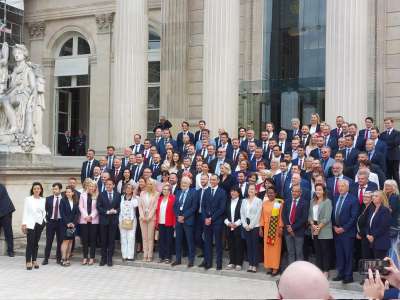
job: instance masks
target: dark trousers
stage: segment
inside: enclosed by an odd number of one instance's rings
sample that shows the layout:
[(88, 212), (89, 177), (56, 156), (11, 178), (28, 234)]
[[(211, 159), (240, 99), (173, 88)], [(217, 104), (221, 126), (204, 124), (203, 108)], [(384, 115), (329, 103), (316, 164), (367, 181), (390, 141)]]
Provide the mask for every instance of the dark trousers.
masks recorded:
[(204, 245), (203, 234), (204, 220), (201, 215), (202, 214), (198, 214), (196, 218), (195, 233), (195, 241), (196, 247), (200, 248), (204, 255)]
[(80, 233), (83, 250), (83, 257), (87, 259), (88, 257), (89, 249), (90, 247), (90, 258), (93, 259), (95, 258), (96, 246), (97, 234), (98, 228), (98, 224), (94, 224), (88, 223), (90, 224), (80, 224), (81, 233)]
[(61, 260), (61, 256), (62, 230), (64, 230), (64, 227), (61, 221), (62, 220), (50, 220), (46, 225), (46, 240), (45, 255), (45, 259), (49, 259), (54, 237), (55, 235), (56, 237), (57, 246), (56, 249), (56, 258), (57, 260)]
[(368, 241), (366, 237), (363, 237), (361, 241), (360, 240), (361, 248), (361, 258), (364, 259), (372, 259), (373, 257), (373, 253), (370, 242)]
[(318, 236), (314, 236), (313, 242), (316, 253), (316, 265), (324, 272), (328, 272), (330, 268), (331, 254), (331, 240), (329, 239), (318, 239)]
[(249, 266), (253, 266), (254, 267), (258, 265), (259, 244), (258, 240), (259, 236), (259, 227), (255, 227), (257, 228), (254, 228), (249, 231), (243, 230), (247, 248), (247, 256), (249, 264)]
[(38, 250), (38, 245), (44, 226), (36, 223), (34, 229), (27, 229), (27, 234), (26, 255), (26, 263), (28, 263), (33, 262), (37, 260)]
[(383, 250), (373, 249), (373, 258), (376, 259), (384, 259), (387, 255), (388, 250), (387, 252), (387, 250)]
[(243, 244), (243, 240), (241, 236), (241, 227), (237, 227), (234, 231), (231, 231), (229, 227), (227, 230), (227, 238), (229, 250), (229, 264), (238, 265), (242, 266), (243, 262), (243, 255), (244, 249)]
[(398, 186), (400, 184), (399, 173), (399, 163), (400, 161), (396, 160), (388, 160), (386, 161), (387, 171), (387, 179), (393, 179), (397, 182)]
[(341, 235), (335, 235), (335, 239), (336, 261), (336, 265), (338, 273), (338, 276), (344, 279), (352, 279), (353, 277), (352, 269), (353, 265), (353, 258), (354, 242), (354, 238)]
[(100, 227), (100, 231), (102, 247), (101, 252), (101, 258), (102, 262), (111, 262), (114, 252), (115, 244), (115, 240), (117, 232), (118, 227), (117, 224), (109, 224), (105, 225), (101, 224)]
[(0, 231), (2, 227), (3, 228), (4, 236), (7, 243), (7, 252), (9, 253), (13, 253), (14, 251), (13, 233), (12, 226), (12, 213), (11, 213), (4, 216), (0, 217)]
[(222, 242), (222, 238), (223, 224), (212, 224), (209, 226), (204, 226), (205, 245), (204, 248), (205, 252), (204, 253), (204, 257), (205, 263), (207, 267), (211, 267), (213, 258), (212, 253), (213, 238), (214, 238), (216, 249), (216, 260), (217, 268), (222, 268), (222, 257), (223, 251)]
[(158, 225), (159, 233), (159, 258), (163, 260), (166, 259), (171, 259), (171, 252), (173, 236), (174, 228), (171, 226), (167, 226), (160, 224)]
[(176, 261), (180, 263), (181, 261), (183, 240), (186, 238), (188, 249), (188, 259), (189, 263), (194, 263), (195, 250), (194, 239), (194, 230), (193, 226), (191, 226), (177, 222), (175, 227), (176, 235), (175, 244), (176, 242)]

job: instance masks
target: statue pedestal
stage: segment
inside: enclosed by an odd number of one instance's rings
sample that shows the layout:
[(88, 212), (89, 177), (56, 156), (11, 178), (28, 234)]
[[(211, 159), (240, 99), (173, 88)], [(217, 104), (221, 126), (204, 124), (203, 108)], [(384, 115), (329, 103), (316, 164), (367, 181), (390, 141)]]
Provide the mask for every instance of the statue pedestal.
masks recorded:
[[(35, 150), (31, 153), (25, 153), (19, 146), (5, 145), (0, 145), (0, 168), (9, 167), (26, 169), (29, 168), (44, 168), (53, 167), (54, 163), (54, 158), (48, 150), (48, 154), (43, 153), (39, 154), (35, 153)], [(36, 149), (39, 150), (47, 150), (45, 149)]]

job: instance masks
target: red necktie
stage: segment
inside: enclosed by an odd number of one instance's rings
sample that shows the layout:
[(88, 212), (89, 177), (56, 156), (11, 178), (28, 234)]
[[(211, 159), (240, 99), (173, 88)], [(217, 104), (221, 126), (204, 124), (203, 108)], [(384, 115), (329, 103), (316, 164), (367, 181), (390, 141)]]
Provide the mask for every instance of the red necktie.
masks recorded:
[(363, 187), (360, 186), (359, 199), (360, 204), (364, 203), (363, 202)]
[(338, 188), (338, 184), (339, 178), (334, 179), (336, 180), (334, 190), (334, 194), (337, 195), (339, 194)]
[(115, 173), (115, 177), (118, 177), (119, 171), (119, 169), (116, 169)]
[(289, 218), (291, 224), (294, 224), (295, 220), (296, 212), (296, 201), (297, 200), (293, 199)]

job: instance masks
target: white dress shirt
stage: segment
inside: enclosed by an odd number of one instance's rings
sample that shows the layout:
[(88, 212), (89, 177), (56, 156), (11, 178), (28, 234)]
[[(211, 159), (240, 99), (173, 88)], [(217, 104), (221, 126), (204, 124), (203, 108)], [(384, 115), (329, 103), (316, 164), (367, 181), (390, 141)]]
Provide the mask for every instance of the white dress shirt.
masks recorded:
[(166, 211), (168, 202), (168, 198), (163, 198), (163, 199), (160, 204), (160, 209), (159, 220), (159, 224), (163, 224), (164, 225), (166, 221)]

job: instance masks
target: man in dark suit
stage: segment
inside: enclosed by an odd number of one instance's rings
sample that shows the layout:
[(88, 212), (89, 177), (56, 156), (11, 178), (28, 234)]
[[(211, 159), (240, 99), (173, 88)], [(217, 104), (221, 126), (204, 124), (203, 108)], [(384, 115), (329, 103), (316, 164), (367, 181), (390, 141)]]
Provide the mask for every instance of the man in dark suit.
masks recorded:
[(244, 140), (241, 144), (241, 150), (246, 151), (248, 151), (249, 145), (250, 142), (254, 142), (256, 144), (256, 148), (257, 146), (261, 146), (261, 142), (259, 140), (255, 139), (255, 135), (254, 130), (250, 129), (246, 131), (246, 140)]
[(151, 165), (149, 167), (152, 171), (152, 177), (153, 179), (157, 179), (157, 178), (161, 173), (161, 158), (159, 154), (155, 154), (153, 157), (153, 161)]
[(141, 142), (141, 135), (139, 134), (135, 134), (134, 137), (134, 144), (129, 147), (132, 149), (132, 153), (135, 154), (139, 153), (143, 153), (144, 147), (143, 143), (142, 145)]
[(282, 213), (282, 217), (284, 225), (284, 233), (288, 254), (288, 265), (298, 260), (303, 260), (303, 256), (304, 234), (308, 217), (309, 208), (309, 204), (310, 200), (302, 196), (302, 191), (299, 185), (293, 185), (292, 188), (292, 193), (285, 201)]
[(309, 132), (309, 128), (308, 125), (303, 125), (301, 131), (301, 135), (300, 137), (302, 146), (305, 148), (309, 145), (311, 138), (311, 136)]
[(153, 132), (158, 128), (163, 129), (161, 130), (168, 129), (169, 129), (174, 126), (171, 123), (167, 118), (166, 120), (166, 117), (161, 115), (159, 119), (159, 122), (158, 122), (153, 130)]
[(83, 183), (86, 178), (92, 178), (93, 176), (93, 171), (96, 166), (99, 166), (99, 160), (98, 162), (95, 158), (94, 160), (95, 152), (95, 150), (91, 149), (88, 149), (86, 157), (87, 157), (87, 160), (83, 162), (81, 169), (81, 183)]
[(192, 183), (192, 181), (189, 177), (185, 176), (181, 179), (181, 190), (176, 193), (176, 198), (174, 205), (174, 210), (176, 218), (176, 224), (175, 228), (176, 236), (176, 260), (172, 264), (172, 266), (176, 266), (181, 264), (182, 250), (182, 243), (185, 238), (187, 243), (188, 249), (188, 268), (193, 267), (194, 263), (195, 255), (194, 228), (195, 224), (195, 215), (198, 208), (198, 204), (195, 191), (189, 188)]
[(143, 159), (143, 155), (139, 153), (135, 155), (136, 166), (135, 164), (132, 168), (132, 178), (134, 182), (137, 182), (139, 180), (143, 173), (143, 170), (148, 166), (144, 163)]
[(238, 185), (241, 191), (241, 194), (243, 198), (247, 198), (248, 196), (249, 183), (246, 180), (246, 175), (244, 171), (239, 171), (237, 174)]
[(171, 194), (175, 195), (175, 197), (180, 190), (180, 188), (178, 184), (179, 179), (176, 173), (171, 173), (169, 177), (169, 183), (171, 187)]
[(331, 135), (331, 130), (329, 125), (327, 124), (326, 124), (320, 129), (322, 129), (322, 133), (324, 138), (324, 146), (330, 147), (332, 156), (333, 157), (336, 152), (338, 145), (337, 139), (336, 137)]
[(353, 274), (352, 270), (353, 264), (353, 258), (354, 242), (356, 234), (356, 224), (360, 208), (357, 198), (349, 192), (348, 180), (339, 180), (339, 195), (334, 200), (332, 214), (332, 223), (334, 231), (334, 237), (336, 253), (336, 260), (337, 276), (332, 280), (337, 281), (343, 281), (345, 284), (353, 282)]
[(0, 184), (0, 231), (3, 227), (4, 236), (7, 243), (7, 253), (9, 257), (14, 257), (14, 244), (13, 240), (12, 219), (12, 215), (15, 210), (15, 208), (9, 196), (8, 192), (6, 188), (3, 184)]
[(387, 175), (386, 173), (388, 179), (394, 179), (399, 186), (400, 182), (399, 175), (400, 151), (400, 131), (394, 129), (394, 122), (392, 118), (389, 117), (384, 120), (386, 131), (381, 133), (380, 138), (386, 143), (387, 147), (386, 166), (387, 164)]
[(322, 148), (324, 145), (324, 137), (321, 135), (320, 135), (316, 138), (316, 142), (317, 148), (313, 149), (310, 153), (310, 156), (314, 158), (315, 159), (319, 159), (319, 161), (322, 157), (322, 153), (321, 152)]
[(159, 152), (159, 144), (162, 138), (162, 132), (163, 132), (161, 128), (156, 128), (154, 132), (155, 136), (153, 140), (151, 142), (152, 146), (155, 146), (156, 147), (158, 152)]
[(301, 127), (300, 120), (297, 118), (293, 118), (291, 121), (291, 126), (292, 126), (290, 130), (287, 130), (287, 138), (290, 143), (296, 135), (297, 136), (300, 137), (301, 133), (300, 125)]
[(54, 183), (52, 186), (53, 195), (46, 198), (45, 208), (46, 212), (46, 244), (45, 248), (44, 259), (41, 265), (47, 265), (51, 250), (54, 238), (55, 235), (56, 237), (57, 246), (56, 251), (56, 260), (59, 265), (61, 262), (61, 247), (62, 239), (61, 241), (62, 230), (64, 230), (64, 227), (61, 221), (60, 208), (60, 204), (62, 197), (61, 193), (62, 187), (61, 183)]
[(224, 149), (227, 157), (231, 157), (232, 156), (233, 148), (230, 142), (229, 136), (228, 133), (224, 132), (223, 131), (220, 135), (220, 140), (219, 147)]
[(360, 152), (365, 150), (365, 141), (371, 137), (371, 130), (374, 126), (374, 121), (372, 117), (366, 117), (364, 121), (365, 123), (365, 128), (360, 130), (358, 136), (361, 140), (362, 138), (362, 144), (359, 145), (360, 149), (359, 147)]
[(163, 129), (163, 136), (160, 142), (159, 143), (159, 152), (162, 157), (164, 157), (166, 154), (167, 149), (169, 144), (171, 145), (174, 151), (175, 151), (178, 149), (177, 142), (172, 137), (171, 133), (169, 129), (165, 129), (164, 131)]
[(75, 151), (75, 155), (80, 156), (84, 156), (86, 152), (86, 136), (81, 128), (78, 131), (78, 136), (76, 136), (75, 141), (74, 139), (75, 145), (74, 144)]
[(360, 205), (363, 203), (363, 200), (365, 192), (368, 191), (372, 192), (378, 190), (378, 187), (376, 183), (369, 181), (369, 171), (368, 171), (364, 169), (360, 169), (358, 172), (358, 182), (354, 182), (350, 187), (350, 193), (354, 195), (359, 201)]
[(204, 221), (205, 250), (204, 257), (204, 262), (198, 266), (207, 269), (212, 268), (212, 250), (213, 240), (215, 241), (216, 249), (216, 270), (222, 270), (222, 257), (223, 251), (222, 242), (222, 238), (224, 215), (227, 200), (227, 196), (224, 190), (218, 186), (219, 182), (219, 177), (214, 173), (210, 178), (210, 188), (203, 197), (202, 208), (202, 214)]
[(199, 120), (198, 125), (199, 130), (196, 131), (194, 137), (194, 144), (198, 143), (197, 142), (202, 140), (202, 130), (206, 128), (206, 122), (203, 120)]
[(113, 169), (115, 156), (115, 147), (113, 146), (107, 146), (107, 153), (106, 157), (107, 161), (107, 169), (109, 170)]
[(114, 253), (115, 241), (116, 236), (118, 228), (120, 208), (121, 197), (119, 193), (114, 190), (114, 183), (112, 179), (108, 179), (105, 184), (106, 190), (99, 195), (96, 206), (99, 213), (100, 234), (102, 243), (101, 256), (100, 266), (104, 266), (106, 264), (111, 267), (113, 264), (112, 258)]
[(350, 178), (346, 176), (344, 176), (343, 172), (344, 166), (342, 162), (341, 162), (336, 161), (332, 166), (332, 174), (333, 176), (327, 178), (326, 185), (328, 197), (329, 199), (333, 199), (339, 195), (339, 188), (338, 190), (339, 184), (339, 180), (343, 179), (348, 181), (349, 182), (349, 186), (352, 186), (353, 182), (354, 181)]
[(124, 169), (128, 168), (129, 162), (129, 158), (132, 153), (132, 149), (129, 147), (125, 147), (123, 151), (123, 156), (119, 159), (121, 159), (121, 165), (123, 169)]
[(300, 186), (301, 190), (302, 197), (305, 199), (312, 199), (311, 190), (311, 186), (310, 182), (305, 179), (301, 178), (300, 173), (297, 172), (298, 168), (295, 168), (296, 172), (291, 172), (291, 176), (290, 181), (285, 187), (284, 195), (284, 199), (287, 199), (291, 197), (292, 187), (298, 185)]
[(282, 153), (292, 152), (291, 151), (291, 144), (288, 140), (286, 131), (282, 130), (279, 133), (278, 144), (280, 148)]
[(290, 183), (291, 179), (291, 175), (289, 171), (288, 170), (288, 163), (285, 161), (281, 161), (280, 164), (280, 168), (281, 172), (278, 174), (273, 176), (273, 181), (274, 181), (277, 192), (282, 199), (284, 198), (285, 187), (287, 187)]
[(375, 164), (379, 166), (385, 174), (386, 172), (386, 158), (382, 152), (376, 150), (375, 145), (373, 140), (369, 139), (366, 141), (365, 148), (368, 156), (368, 160), (372, 163), (370, 164)]
[(65, 131), (64, 135), (60, 135), (59, 137), (58, 148), (59, 153), (64, 156), (69, 156), (73, 155), (74, 146), (70, 131)]
[(210, 162), (216, 158), (216, 149), (214, 145), (208, 145), (207, 148), (207, 156), (204, 161), (209, 164), (212, 163)]
[(214, 173), (218, 175), (219, 177), (220, 173), (220, 168), (223, 163), (228, 163), (231, 167), (232, 169), (233, 162), (229, 160), (226, 157), (226, 152), (221, 146), (217, 151), (217, 158), (216, 158), (209, 163), (210, 171), (212, 173)]
[(266, 165), (267, 165), (267, 163), (264, 159), (263, 157), (263, 153), (262, 148), (258, 147), (260, 148), (256, 148), (253, 159), (250, 162), (250, 169), (252, 172), (256, 172), (258, 167), (258, 164), (263, 163)]
[(198, 205), (198, 209), (196, 215), (195, 237), (195, 243), (197, 247), (201, 249), (202, 254), (204, 257), (204, 243), (203, 234), (204, 224), (204, 220), (202, 216), (202, 205), (204, 197), (204, 196), (209, 189), (209, 176), (210, 175), (202, 173), (200, 179), (200, 187), (196, 192), (196, 196)]
[(230, 155), (227, 154), (227, 158), (231, 161), (232, 161), (233, 167), (233, 169), (235, 169), (237, 165), (239, 160), (240, 148), (240, 143), (239, 139), (235, 138), (233, 138), (232, 141), (232, 150), (230, 153)]
[(189, 124), (187, 121), (183, 121), (181, 124), (182, 131), (178, 133), (177, 138), (177, 147), (179, 150), (182, 149), (184, 144), (183, 139), (184, 136), (188, 136), (191, 144), (194, 144), (195, 138), (193, 133), (189, 131)]
[(123, 177), (124, 168), (122, 166), (121, 159), (118, 157), (117, 156), (114, 160), (114, 164), (113, 168), (111, 172), (111, 177), (115, 184), (116, 186), (118, 183)]
[(342, 151), (344, 158), (344, 163), (346, 167), (349, 167), (354, 166), (354, 165), (357, 161), (359, 150), (353, 147), (354, 138), (352, 135), (348, 134), (345, 138), (346, 142), (346, 149), (343, 151)]
[(370, 134), (370, 140), (372, 140), (374, 145), (375, 151), (380, 152), (385, 158), (387, 154), (387, 146), (385, 142), (381, 139), (379, 137), (379, 129), (376, 127), (375, 127), (371, 129)]
[(331, 136), (337, 140), (344, 135), (343, 134), (342, 126), (344, 122), (344, 118), (341, 116), (337, 116), (336, 119), (336, 128), (332, 129), (330, 132), (330, 136)]

